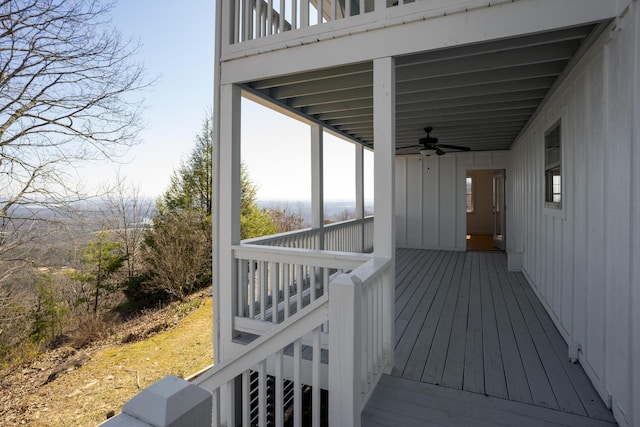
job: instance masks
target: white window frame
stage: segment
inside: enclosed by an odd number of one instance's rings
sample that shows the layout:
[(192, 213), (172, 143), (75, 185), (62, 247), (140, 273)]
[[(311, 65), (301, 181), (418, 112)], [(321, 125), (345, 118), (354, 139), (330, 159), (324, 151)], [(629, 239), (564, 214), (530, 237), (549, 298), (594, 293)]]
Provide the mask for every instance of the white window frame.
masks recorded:
[[(466, 213), (475, 213), (475, 190), (474, 192), (475, 182), (474, 177), (467, 175), (465, 178), (465, 197)], [(469, 192), (467, 181), (471, 179), (471, 188)], [(469, 204), (468, 197), (471, 196), (471, 201)]]
[[(564, 143), (562, 121), (559, 119), (548, 127), (544, 134), (543, 143), (543, 156), (544, 162), (543, 183), (543, 192), (544, 208), (553, 209), (557, 211), (562, 210), (563, 204), (565, 197), (564, 190), (567, 186), (563, 176), (564, 169), (563, 164), (564, 155), (563, 154), (563, 141)], [(548, 136), (557, 130), (558, 131), (559, 147), (557, 147), (557, 153), (558, 159), (550, 162), (547, 153)], [(559, 176), (559, 184), (555, 184), (548, 181), (550, 176)], [(559, 175), (549, 175), (554, 169), (559, 169)], [(553, 188), (555, 185), (559, 185), (560, 192), (555, 192)], [(553, 200), (555, 195), (560, 196), (558, 201)]]

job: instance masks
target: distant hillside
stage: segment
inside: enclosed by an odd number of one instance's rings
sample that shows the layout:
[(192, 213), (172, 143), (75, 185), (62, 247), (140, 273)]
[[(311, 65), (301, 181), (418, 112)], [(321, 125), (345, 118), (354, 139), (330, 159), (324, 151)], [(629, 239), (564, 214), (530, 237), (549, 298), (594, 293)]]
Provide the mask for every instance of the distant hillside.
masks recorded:
[[(267, 209), (287, 209), (295, 213), (299, 213), (304, 219), (305, 224), (310, 224), (312, 215), (311, 208), (311, 200), (258, 200), (259, 207)], [(344, 211), (355, 212), (355, 201), (345, 200), (327, 200), (325, 203), (325, 218), (329, 219), (341, 215)], [(368, 215), (373, 212), (373, 200), (365, 200), (365, 211)]]

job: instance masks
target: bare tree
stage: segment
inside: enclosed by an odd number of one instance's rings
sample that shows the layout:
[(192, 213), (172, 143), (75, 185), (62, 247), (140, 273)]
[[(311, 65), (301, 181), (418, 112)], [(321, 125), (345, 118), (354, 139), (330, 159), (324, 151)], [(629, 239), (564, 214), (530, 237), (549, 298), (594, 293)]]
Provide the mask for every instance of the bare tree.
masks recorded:
[(301, 208), (299, 206), (296, 210), (290, 207), (286, 203), (283, 205), (271, 207), (267, 209), (267, 213), (271, 217), (272, 221), (277, 228), (277, 232), (280, 233), (302, 229), (305, 226)]
[(142, 67), (132, 62), (138, 45), (122, 39), (118, 32), (110, 26), (108, 19), (111, 4), (103, 5), (99, 0), (0, 0), (0, 219), (4, 234), (11, 233), (34, 218), (34, 207), (57, 207), (79, 195), (69, 176), (77, 162), (115, 157), (134, 143), (141, 124), (141, 107), (131, 94), (147, 86)]
[(126, 178), (118, 174), (112, 187), (106, 190), (103, 210), (104, 220), (104, 228), (109, 229), (114, 240), (121, 244), (121, 250), (125, 257), (125, 262), (127, 279), (131, 279), (139, 273), (139, 254), (145, 231), (154, 211), (154, 200), (142, 198), (139, 186), (127, 183)]
[(21, 268), (20, 264), (30, 260), (33, 247), (54, 228), (50, 224), (59, 220), (56, 212), (68, 203), (81, 197), (72, 177), (73, 169), (79, 162), (115, 158), (135, 142), (141, 126), (141, 106), (134, 94), (149, 85), (141, 66), (133, 61), (138, 45), (122, 38), (109, 22), (109, 14), (113, 4), (96, 0), (0, 0), (0, 272), (0, 287), (9, 282), (10, 272)]

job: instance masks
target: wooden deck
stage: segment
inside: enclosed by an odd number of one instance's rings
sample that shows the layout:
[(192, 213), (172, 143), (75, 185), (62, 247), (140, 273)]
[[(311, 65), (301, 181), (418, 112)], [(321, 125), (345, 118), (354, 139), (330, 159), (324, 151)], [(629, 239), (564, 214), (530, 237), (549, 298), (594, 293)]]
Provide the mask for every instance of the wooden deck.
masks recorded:
[(453, 252), (398, 249), (396, 267), (395, 335), (396, 339), (395, 364), (391, 375), (383, 377), (363, 413), (363, 425), (409, 426), (506, 425), (528, 426), (551, 425), (601, 426), (616, 425), (611, 413), (602, 402), (579, 364), (569, 363), (567, 346), (522, 274), (508, 272), (506, 254), (498, 252)]

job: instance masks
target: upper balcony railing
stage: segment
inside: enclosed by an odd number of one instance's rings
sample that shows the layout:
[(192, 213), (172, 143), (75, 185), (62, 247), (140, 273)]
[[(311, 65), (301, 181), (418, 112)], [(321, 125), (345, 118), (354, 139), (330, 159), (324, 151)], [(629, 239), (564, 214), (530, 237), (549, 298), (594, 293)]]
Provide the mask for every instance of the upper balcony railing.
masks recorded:
[(374, 30), (464, 12), (478, 8), (484, 8), (503, 3), (510, 3), (514, 0), (431, 0), (425, 1), (405, 0), (225, 0), (222, 2), (221, 21), (222, 59), (232, 59), (266, 52)]
[(232, 44), (269, 36), (289, 31), (334, 21), (375, 11), (375, 7), (387, 7), (404, 3), (414, 2), (414, 0), (397, 1), (385, 0), (381, 1), (367, 0), (233, 0), (234, 9)]

